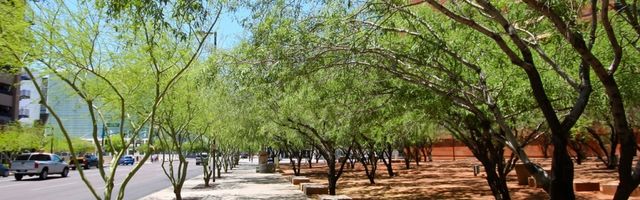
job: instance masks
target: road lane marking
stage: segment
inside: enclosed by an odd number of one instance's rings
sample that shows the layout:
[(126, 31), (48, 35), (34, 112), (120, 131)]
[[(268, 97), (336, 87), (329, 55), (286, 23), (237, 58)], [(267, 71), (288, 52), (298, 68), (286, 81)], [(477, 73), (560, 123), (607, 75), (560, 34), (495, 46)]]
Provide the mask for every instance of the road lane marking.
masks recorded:
[(19, 184), (15, 184), (11, 185), (6, 185), (0, 186), (0, 188), (3, 188), (15, 186), (22, 186)]
[(48, 189), (55, 188), (62, 186), (71, 185), (75, 183), (73, 181), (72, 183), (60, 184), (55, 185), (46, 187), (41, 187), (32, 189), (31, 191), (35, 191), (44, 190)]

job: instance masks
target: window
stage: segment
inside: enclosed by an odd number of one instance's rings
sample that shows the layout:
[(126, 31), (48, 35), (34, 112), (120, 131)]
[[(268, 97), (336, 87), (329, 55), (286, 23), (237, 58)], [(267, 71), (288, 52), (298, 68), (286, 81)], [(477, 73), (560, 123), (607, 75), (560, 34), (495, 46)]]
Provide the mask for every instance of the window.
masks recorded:
[(20, 90), (20, 99), (29, 99), (30, 97), (31, 92), (32, 91), (28, 90), (24, 89), (26, 90)]
[(50, 161), (51, 159), (52, 158), (48, 155), (44, 154), (34, 154), (36, 155), (32, 155), (29, 160), (44, 161)]
[(31, 80), (31, 78), (27, 75), (29, 74), (21, 74), (20, 77), (21, 80)]
[(26, 155), (20, 155), (14, 160), (28, 160), (30, 156), (29, 154), (24, 154)]
[(12, 107), (3, 105), (0, 105), (0, 116), (10, 117), (14, 116), (12, 114)]
[(28, 118), (29, 116), (30, 109), (29, 111), (29, 109), (21, 108), (19, 110), (19, 118)]
[(8, 84), (4, 83), (0, 83), (0, 93), (10, 95), (12, 95), (12, 86)]

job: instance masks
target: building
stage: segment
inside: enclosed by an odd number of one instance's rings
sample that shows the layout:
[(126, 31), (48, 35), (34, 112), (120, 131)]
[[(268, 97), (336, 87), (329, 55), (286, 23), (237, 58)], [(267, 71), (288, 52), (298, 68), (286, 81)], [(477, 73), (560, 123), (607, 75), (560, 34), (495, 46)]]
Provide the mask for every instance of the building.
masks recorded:
[[(73, 91), (65, 82), (55, 77), (52, 77), (47, 80), (46, 86), (47, 90), (47, 97), (46, 102), (48, 104), (61, 120), (65, 128), (71, 137), (76, 137), (84, 139), (92, 139), (93, 123), (85, 102), (76, 94)], [(45, 130), (48, 134), (52, 134), (60, 136), (62, 134), (58, 125), (57, 120), (52, 117), (46, 122), (47, 126)], [(104, 127), (102, 121), (98, 121), (98, 130), (104, 130), (109, 128)]]
[(6, 74), (0, 74), (0, 124), (6, 124), (14, 121), (18, 119), (19, 99), (19, 82), (20, 78), (18, 75)]
[[(33, 125), (37, 123), (42, 124), (46, 123), (48, 117), (48, 113), (45, 107), (40, 104), (41, 97), (36, 89), (34, 84), (29, 76), (25, 74), (20, 76), (19, 104), (18, 115), (18, 120), (21, 124), (26, 125)], [(48, 78), (44, 77), (37, 81), (38, 85), (41, 87), (43, 94), (47, 95), (47, 86)], [(44, 98), (46, 101), (46, 96)]]
[[(53, 76), (44, 81), (47, 89), (46, 98), (47, 103), (61, 120), (65, 128), (71, 137), (80, 138), (84, 140), (93, 140), (93, 122), (85, 101), (80, 97), (63, 81)], [(103, 139), (119, 132), (120, 123), (118, 119), (109, 118), (112, 116), (118, 116), (103, 110), (105, 121), (96, 112), (97, 134), (98, 140), (102, 141)], [(53, 135), (59, 137), (62, 133), (57, 121), (53, 117), (49, 117), (46, 123), (45, 132), (49, 135)], [(142, 129), (139, 140), (137, 140), (135, 145), (131, 147), (129, 154), (134, 154), (133, 149), (147, 141), (146, 129)], [(124, 132), (127, 133), (131, 131), (128, 123), (124, 123)], [(98, 105), (95, 105), (99, 107), (99, 102), (94, 102)]]

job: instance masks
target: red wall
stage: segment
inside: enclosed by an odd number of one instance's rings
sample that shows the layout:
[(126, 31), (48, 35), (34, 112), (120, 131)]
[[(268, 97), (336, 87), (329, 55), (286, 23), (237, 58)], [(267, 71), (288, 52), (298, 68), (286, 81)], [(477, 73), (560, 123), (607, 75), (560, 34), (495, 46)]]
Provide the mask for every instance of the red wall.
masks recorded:
[[(451, 138), (446, 138), (435, 144), (433, 149), (432, 154), (434, 158), (453, 158), (455, 152), (455, 157), (474, 157), (471, 151), (463, 143), (456, 141), (454, 145), (454, 143)], [(529, 157), (536, 158), (540, 158), (544, 157), (542, 145), (542, 140), (538, 140), (533, 142), (525, 147), (525, 151)], [(596, 126), (595, 130), (596, 129), (599, 134), (604, 135), (608, 134), (606, 129), (601, 127)], [(595, 156), (596, 154), (591, 149), (587, 147), (583, 147), (585, 152), (586, 152), (587, 156)], [(553, 145), (549, 145), (549, 147), (547, 150), (547, 155), (551, 158), (553, 151)], [(588, 144), (596, 149), (600, 150), (596, 141), (590, 141)], [(505, 148), (504, 156), (510, 156), (511, 152), (509, 148)], [(634, 132), (637, 136), (640, 135), (640, 130), (634, 127)], [(575, 155), (575, 152), (570, 148), (568, 148), (570, 154)], [(636, 137), (639, 144), (640, 142), (640, 137)], [(618, 144), (617, 150), (619, 153), (620, 147)]]

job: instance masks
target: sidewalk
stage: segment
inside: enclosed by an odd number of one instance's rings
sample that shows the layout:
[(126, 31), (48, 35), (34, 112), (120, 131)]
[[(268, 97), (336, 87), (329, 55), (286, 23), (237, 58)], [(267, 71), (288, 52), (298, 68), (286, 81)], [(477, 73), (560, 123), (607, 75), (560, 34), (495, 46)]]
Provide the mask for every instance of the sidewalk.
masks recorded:
[[(196, 199), (203, 200), (252, 199), (263, 199), (304, 200), (308, 199), (301, 191), (289, 183), (278, 173), (272, 174), (264, 174), (256, 173), (257, 162), (251, 163), (244, 159), (239, 162), (238, 167), (228, 173), (222, 173), (222, 178), (217, 178), (215, 183), (211, 183), (212, 187), (207, 188), (203, 188), (204, 183), (201, 175), (185, 181), (182, 191), (182, 198), (192, 200)], [(172, 187), (170, 187), (142, 198), (144, 200), (170, 200), (175, 198)]]

